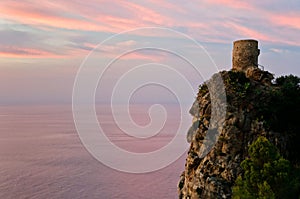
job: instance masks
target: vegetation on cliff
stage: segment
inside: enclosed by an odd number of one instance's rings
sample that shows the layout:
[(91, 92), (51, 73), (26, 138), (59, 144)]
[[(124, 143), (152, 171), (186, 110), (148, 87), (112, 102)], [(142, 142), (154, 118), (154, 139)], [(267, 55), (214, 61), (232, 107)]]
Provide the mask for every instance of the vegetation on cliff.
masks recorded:
[(233, 199), (288, 199), (297, 198), (298, 194), (300, 194), (296, 192), (300, 189), (299, 178), (299, 172), (297, 172), (295, 168), (293, 168), (289, 161), (283, 158), (279, 153), (276, 147), (272, 144), (264, 137), (261, 136), (255, 141), (250, 145), (248, 153), (249, 153), (249, 157), (242, 161), (241, 166), (243, 170), (243, 175), (239, 176), (236, 181), (235, 185), (233, 188)]
[(299, 164), (300, 162), (300, 154), (299, 156), (300, 146), (299, 144), (300, 140), (300, 78), (293, 75), (288, 76), (282, 76), (276, 79), (274, 84), (274, 88), (270, 94), (270, 103), (266, 104), (263, 106), (258, 106), (259, 114), (262, 118), (267, 129), (278, 132), (285, 135), (288, 138), (289, 142), (287, 150), (288, 153), (284, 154), (286, 158), (287, 158), (294, 163)]

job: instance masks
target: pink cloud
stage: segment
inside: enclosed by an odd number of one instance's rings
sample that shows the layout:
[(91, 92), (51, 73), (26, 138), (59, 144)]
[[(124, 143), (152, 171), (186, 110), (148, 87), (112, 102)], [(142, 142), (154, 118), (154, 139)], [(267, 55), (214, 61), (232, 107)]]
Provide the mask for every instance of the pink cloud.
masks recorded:
[(149, 3), (154, 4), (166, 10), (171, 10), (176, 13), (181, 13), (185, 14), (187, 13), (187, 9), (186, 11), (181, 4), (176, 4), (172, 2), (157, 0), (149, 0)]
[(208, 0), (206, 2), (210, 4), (213, 4), (221, 6), (225, 6), (230, 8), (239, 9), (254, 9), (253, 5), (248, 3), (249, 2), (244, 1), (228, 0), (216, 0), (212, 1)]
[(256, 30), (254, 30), (245, 26), (240, 25), (232, 22), (227, 22), (228, 29), (229, 28), (234, 29), (234, 30), (239, 36), (247, 38), (252, 38), (257, 39), (263, 41), (273, 41), (274, 39), (274, 38)]
[[(62, 28), (78, 30), (107, 31), (105, 32), (118, 32), (143, 26), (160, 25), (171, 25), (173, 20), (149, 8), (135, 3), (124, 1), (116, 2), (112, 1), (111, 4), (116, 4), (123, 13), (130, 13), (130, 15), (125, 17), (116, 15), (110, 13), (98, 11), (90, 5), (81, 4), (74, 2), (66, 1), (62, 0), (56, 4), (46, 1), (44, 3), (36, 4), (31, 4), (24, 2), (19, 2), (9, 1), (0, 3), (0, 14), (3, 18), (10, 19), (23, 23), (38, 26), (48, 26), (56, 28)], [(95, 2), (95, 6), (100, 3)], [(70, 15), (65, 15), (66, 12)], [(65, 6), (58, 6), (62, 4)]]
[(121, 59), (128, 60), (148, 60), (154, 62), (160, 62), (163, 58), (159, 55), (153, 55), (140, 52), (132, 52), (134, 53), (125, 54), (124, 56), (120, 57)]
[[(125, 41), (117, 43), (113, 45), (99, 45), (101, 46), (90, 44), (84, 44), (93, 47), (94, 53), (99, 57), (111, 58), (112, 59), (117, 58), (121, 60), (148, 60), (154, 62), (158, 62), (164, 58), (166, 53), (162, 52), (161, 52), (145, 51), (138, 48), (136, 49), (135, 47), (137, 43), (138, 42), (131, 40), (127, 40), (129, 41)], [(83, 51), (79, 50), (75, 50), (72, 54), (77, 54), (81, 53), (81, 55)]]
[(107, 28), (106, 27), (80, 20), (77, 20), (69, 18), (65, 18), (57, 16), (52, 16), (44, 14), (37, 13), (24, 11), (8, 9), (4, 10), (6, 11), (1, 10), (3, 16), (3, 14), (9, 15), (9, 18), (27, 24), (35, 25), (40, 26), (48, 26), (60, 28), (72, 29), (81, 30), (81, 29), (88, 30), (107, 30)]
[(274, 24), (277, 25), (291, 28), (300, 29), (300, 15), (293, 14), (285, 15), (272, 14), (272, 15), (268, 16), (270, 17), (270, 21)]
[(56, 8), (47, 7), (47, 5), (41, 5), (37, 6), (27, 5), (24, 3), (8, 2), (10, 3), (4, 3), (0, 4), (0, 15), (4, 18), (27, 24), (38, 26), (48, 26), (58, 28), (62, 28), (80, 30), (104, 31), (113, 31), (110, 27), (94, 21), (82, 18), (75, 18), (63, 16), (63, 12), (59, 12), (54, 9)]
[(66, 56), (64, 55), (56, 54), (54, 53), (39, 49), (29, 48), (24, 48), (13, 46), (0, 46), (0, 57), (19, 58), (61, 58)]
[(67, 57), (67, 55), (58, 53), (54, 53), (46, 50), (34, 48), (27, 47), (9, 46), (4, 46), (3, 44), (0, 48), (0, 57), (20, 58), (60, 58)]
[(123, 18), (113, 16), (105, 15), (99, 15), (96, 17), (94, 17), (95, 20), (106, 24), (106, 30), (107, 28), (109, 32), (118, 32), (122, 31), (139, 27), (147, 25), (140, 22), (137, 20), (135, 20)]
[(97, 47), (97, 44), (89, 43), (90, 42), (86, 42), (82, 44), (84, 45), (84, 46), (88, 48), (93, 49)]
[(162, 25), (168, 25), (173, 22), (172, 21), (172, 20), (165, 16), (158, 13), (153, 10), (143, 6), (127, 1), (121, 1), (120, 3), (126, 8), (133, 12), (135, 17), (136, 17), (136, 20), (140, 20), (143, 22), (147, 22), (151, 24)]
[[(20, 23), (29, 24), (38, 28), (61, 28), (74, 30), (93, 31), (116, 33), (127, 30), (147, 26), (182, 27), (187, 34), (202, 41), (211, 42), (225, 43), (234, 37), (248, 37), (270, 42), (279, 42), (289, 44), (299, 40), (291, 37), (290, 41), (283, 41), (279, 34), (266, 34), (271, 31), (261, 31), (247, 26), (242, 23), (238, 17), (233, 16), (229, 17), (223, 21), (218, 13), (212, 16), (208, 15), (200, 4), (194, 4), (202, 9), (203, 15), (198, 15), (192, 12), (193, 10), (186, 6), (174, 3), (168, 3), (167, 1), (151, 0), (144, 2), (119, 1), (115, 0), (105, 1), (91, 0), (87, 1), (75, 0), (71, 1), (67, 0), (46, 0), (42, 1), (37, 4), (33, 4), (28, 1), (0, 1), (0, 17)], [(263, 10), (255, 6), (255, 4), (244, 1), (226, 0), (218, 0), (212, 1), (204, 0), (203, 3), (210, 7), (219, 6), (225, 8), (226, 11), (232, 11), (232, 9), (241, 9), (243, 13), (246, 9), (251, 11), (250, 16), (261, 16), (254, 19), (269, 22), (268, 26), (272, 28), (280, 26), (297, 29), (300, 29), (300, 15), (276, 15), (269, 10)], [(72, 56), (84, 53), (97, 45), (86, 42), (80, 44), (71, 46), (65, 52)], [(142, 36), (168, 37), (173, 35), (153, 35), (153, 31), (141, 30), (138, 34)], [(111, 51), (115, 50), (110, 47), (105, 50)], [(169, 12), (160, 12), (164, 9)], [(229, 22), (233, 19), (234, 22)]]

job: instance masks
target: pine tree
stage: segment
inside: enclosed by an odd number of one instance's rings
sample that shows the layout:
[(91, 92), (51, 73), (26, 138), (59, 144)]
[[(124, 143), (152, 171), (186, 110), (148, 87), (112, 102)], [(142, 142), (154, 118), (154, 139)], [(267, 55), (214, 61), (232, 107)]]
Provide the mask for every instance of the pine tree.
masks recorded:
[(249, 153), (249, 158), (245, 159), (241, 164), (244, 174), (238, 177), (233, 188), (233, 199), (287, 199), (298, 198), (297, 193), (299, 189), (299, 175), (296, 175), (289, 161), (283, 158), (279, 153), (275, 146), (270, 143), (265, 137), (260, 137), (250, 145), (248, 153)]

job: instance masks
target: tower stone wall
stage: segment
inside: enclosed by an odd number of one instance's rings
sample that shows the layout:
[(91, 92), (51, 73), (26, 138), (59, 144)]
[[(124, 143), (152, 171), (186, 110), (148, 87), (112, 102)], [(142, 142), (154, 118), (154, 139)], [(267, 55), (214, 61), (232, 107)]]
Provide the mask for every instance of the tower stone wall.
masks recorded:
[(249, 39), (245, 40), (238, 40), (233, 42), (232, 61), (232, 68), (233, 70), (242, 71), (246, 71), (249, 67), (258, 66), (258, 57), (260, 53), (260, 51), (258, 48), (258, 41), (256, 40)]

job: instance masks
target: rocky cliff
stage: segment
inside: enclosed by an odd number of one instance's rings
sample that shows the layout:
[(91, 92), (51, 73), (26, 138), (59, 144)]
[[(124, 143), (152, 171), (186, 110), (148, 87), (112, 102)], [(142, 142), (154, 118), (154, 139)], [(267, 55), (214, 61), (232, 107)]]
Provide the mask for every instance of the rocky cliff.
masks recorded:
[[(257, 66), (249, 67), (244, 71), (223, 71), (217, 74), (222, 77), (223, 81), (216, 83), (216, 75), (199, 87), (198, 95), (190, 111), (193, 117), (193, 123), (187, 135), (187, 140), (191, 143), (186, 160), (185, 169), (180, 178), (178, 185), (179, 198), (190, 199), (204, 198), (205, 199), (231, 198), (231, 190), (236, 178), (242, 172), (240, 164), (247, 156), (248, 147), (258, 136), (263, 135), (267, 137), (280, 151), (286, 157), (296, 157), (300, 155), (292, 152), (288, 145), (290, 137), (286, 133), (279, 132), (270, 127), (276, 120), (273, 113), (272, 105), (274, 98), (274, 93), (280, 90), (280, 85), (272, 82), (273, 78), (272, 74), (266, 71), (261, 70)], [(212, 93), (218, 94), (221, 89), (225, 89), (226, 95), (226, 101), (219, 101), (211, 97)], [(223, 120), (220, 113), (212, 122), (212, 116), (213, 112), (218, 112), (221, 106), (226, 108)]]

